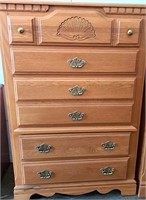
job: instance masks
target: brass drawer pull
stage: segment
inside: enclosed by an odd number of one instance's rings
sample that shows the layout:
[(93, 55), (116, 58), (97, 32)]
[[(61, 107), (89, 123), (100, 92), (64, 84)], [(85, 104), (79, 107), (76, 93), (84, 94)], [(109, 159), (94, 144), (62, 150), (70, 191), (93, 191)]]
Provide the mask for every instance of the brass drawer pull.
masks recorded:
[(20, 27), (17, 29), (18, 33), (23, 34), (25, 31), (23, 27)]
[(78, 85), (77, 85), (73, 87), (68, 89), (68, 90), (71, 94), (75, 96), (79, 96), (83, 95), (86, 89), (81, 87)]
[(68, 115), (72, 120), (79, 121), (83, 119), (85, 115), (86, 114), (76, 111), (74, 112), (68, 114)]
[(106, 142), (101, 144), (101, 147), (105, 150), (111, 150), (115, 149), (116, 145), (116, 144), (110, 141), (108, 141)]
[(109, 175), (113, 175), (114, 171), (115, 173), (115, 168), (107, 167), (103, 167), (105, 168), (101, 168), (100, 171), (103, 175), (108, 176)]
[(127, 32), (128, 37), (129, 36), (132, 36), (133, 34), (133, 30), (129, 29)]
[(51, 178), (53, 172), (51, 171), (46, 170), (38, 172), (37, 171), (38, 176), (43, 179), (47, 179)]
[(35, 147), (35, 149), (39, 151), (41, 153), (45, 153), (49, 152), (52, 148), (52, 146), (51, 145), (41, 144)]
[(86, 61), (81, 59), (77, 57), (76, 57), (72, 59), (70, 59), (66, 62), (73, 68), (82, 68), (86, 63)]

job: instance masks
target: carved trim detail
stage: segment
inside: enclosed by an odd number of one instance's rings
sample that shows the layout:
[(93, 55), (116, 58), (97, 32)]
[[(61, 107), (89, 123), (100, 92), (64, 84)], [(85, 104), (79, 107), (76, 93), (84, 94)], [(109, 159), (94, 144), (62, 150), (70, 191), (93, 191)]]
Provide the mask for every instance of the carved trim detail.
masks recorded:
[(130, 14), (135, 15), (133, 14), (138, 15), (145, 15), (146, 13), (146, 8), (131, 7), (104, 7), (104, 12), (107, 14), (128, 14), (126, 15)]
[(85, 182), (84, 184), (86, 185), (82, 186), (74, 185), (72, 183), (71, 187), (68, 187), (63, 185), (60, 187), (56, 187), (59, 185), (45, 185), (46, 189), (45, 187), (44, 189), (42, 184), (39, 188), (38, 185), (35, 189), (35, 185), (15, 186), (14, 191), (15, 199), (18, 200), (22, 199), (27, 200), (34, 194), (38, 194), (44, 196), (52, 196), (56, 193), (57, 193), (69, 195), (75, 194), (73, 195), (79, 195), (95, 191), (101, 192), (99, 193), (104, 194), (108, 193), (116, 188), (116, 189), (120, 190), (122, 195), (134, 195), (136, 191), (136, 183), (133, 181), (128, 180), (129, 182), (128, 184), (126, 181), (120, 184), (115, 181), (105, 184), (98, 184), (98, 181), (96, 185), (90, 185), (90, 183), (89, 182), (87, 186)]
[(14, 4), (4, 3), (0, 3), (0, 10), (9, 11), (28, 12), (47, 12), (49, 9), (49, 5), (44, 5), (38, 4), (40, 5), (28, 4)]
[(87, 39), (96, 37), (95, 30), (91, 23), (87, 20), (84, 18), (80, 18), (82, 17), (74, 16), (76, 17), (72, 17), (65, 20), (61, 23), (57, 31), (57, 36), (59, 36), (69, 40), (75, 40), (82, 41)]

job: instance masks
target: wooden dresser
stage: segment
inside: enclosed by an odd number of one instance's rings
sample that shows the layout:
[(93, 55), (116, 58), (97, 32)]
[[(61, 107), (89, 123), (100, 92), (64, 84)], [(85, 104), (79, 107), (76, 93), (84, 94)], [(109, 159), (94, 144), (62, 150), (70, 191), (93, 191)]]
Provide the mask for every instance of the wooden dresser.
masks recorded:
[(0, 1), (1, 33), (1, 48), (5, 78), (6, 92), (14, 168), (15, 178), (15, 200), (27, 200), (35, 193), (46, 196), (51, 196), (57, 193), (76, 195), (91, 192), (96, 190), (103, 194), (116, 189), (120, 190), (122, 195), (134, 195), (136, 191), (135, 173), (141, 109), (144, 75), (145, 15), (146, 9), (141, 5), (78, 4), (68, 3), (49, 3), (17, 1)]

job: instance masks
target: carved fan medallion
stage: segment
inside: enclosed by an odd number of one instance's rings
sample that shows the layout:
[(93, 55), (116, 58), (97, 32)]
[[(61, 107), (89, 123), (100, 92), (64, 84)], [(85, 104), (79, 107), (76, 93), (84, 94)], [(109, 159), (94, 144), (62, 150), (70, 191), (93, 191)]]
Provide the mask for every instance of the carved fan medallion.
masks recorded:
[(76, 40), (81, 41), (86, 39), (93, 38), (96, 36), (95, 31), (91, 23), (87, 20), (83, 18), (75, 16), (67, 19), (61, 23), (57, 31), (57, 36), (59, 36), (69, 40)]

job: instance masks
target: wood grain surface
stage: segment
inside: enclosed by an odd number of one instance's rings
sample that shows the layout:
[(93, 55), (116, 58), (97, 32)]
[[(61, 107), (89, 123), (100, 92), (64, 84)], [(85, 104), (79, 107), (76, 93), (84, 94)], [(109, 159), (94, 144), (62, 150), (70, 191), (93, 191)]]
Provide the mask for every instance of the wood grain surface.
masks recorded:
[[(68, 4), (40, 2), (10, 1), (0, 2), (0, 24), (2, 28), (0, 34), (1, 47), (6, 93), (7, 106), (8, 112), (15, 178), (15, 200), (22, 199), (27, 200), (35, 193), (50, 197), (56, 193), (71, 194), (82, 194), (96, 190), (104, 194), (114, 189), (119, 189), (122, 195), (134, 195), (136, 191), (135, 170), (136, 166), (138, 141), (141, 137), (139, 131), (144, 77), (145, 37), (145, 9), (143, 5), (91, 4)], [(37, 151), (36, 146), (43, 144), (53, 144), (51, 151), (44, 154)], [(101, 148), (101, 143), (111, 141), (117, 144), (114, 150), (106, 151)], [(82, 95), (74, 96), (67, 90), (77, 86), (86, 89)], [(44, 170), (52, 170), (54, 175), (49, 179), (41, 179), (37, 173)], [(112, 167), (116, 169), (113, 175), (105, 176), (98, 171), (104, 167)], [(83, 117), (73, 121), (72, 115), (78, 118), (74, 112)]]

